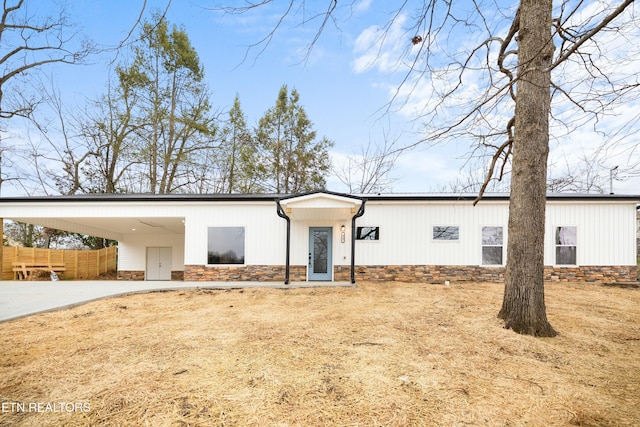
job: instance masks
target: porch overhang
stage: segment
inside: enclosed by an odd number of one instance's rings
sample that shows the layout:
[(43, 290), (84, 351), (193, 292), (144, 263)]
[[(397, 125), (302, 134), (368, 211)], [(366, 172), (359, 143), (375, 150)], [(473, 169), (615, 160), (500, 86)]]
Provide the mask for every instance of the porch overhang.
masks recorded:
[(357, 218), (363, 216), (366, 199), (354, 196), (325, 192), (316, 192), (307, 194), (292, 196), (276, 200), (278, 216), (286, 220), (287, 224), (286, 247), (286, 261), (285, 284), (289, 284), (291, 239), (291, 220), (320, 224), (324, 222), (344, 222), (351, 221), (351, 283), (355, 285), (355, 223)]
[(362, 199), (355, 197), (323, 192), (318, 192), (281, 199), (280, 204), (285, 212), (292, 220), (309, 222), (328, 221), (346, 221), (351, 219), (358, 211), (363, 202)]

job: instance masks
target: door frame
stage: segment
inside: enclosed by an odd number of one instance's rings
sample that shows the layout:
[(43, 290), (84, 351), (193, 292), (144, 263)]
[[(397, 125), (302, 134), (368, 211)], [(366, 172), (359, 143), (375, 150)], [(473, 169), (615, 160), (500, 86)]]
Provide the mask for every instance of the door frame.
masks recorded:
[[(307, 274), (307, 281), (333, 281), (333, 227), (329, 226), (319, 226), (317, 227), (309, 227), (309, 258)], [(327, 231), (327, 268), (325, 273), (314, 273), (313, 270), (314, 265), (313, 261), (315, 257), (315, 244), (314, 231)]]

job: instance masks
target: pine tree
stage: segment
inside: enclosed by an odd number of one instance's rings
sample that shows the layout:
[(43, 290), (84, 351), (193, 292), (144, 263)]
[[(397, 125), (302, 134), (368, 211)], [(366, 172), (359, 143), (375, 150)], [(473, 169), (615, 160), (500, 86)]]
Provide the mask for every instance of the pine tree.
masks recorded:
[(279, 193), (297, 193), (324, 189), (326, 185), (326, 176), (330, 168), (330, 160), (328, 150), (333, 146), (333, 142), (324, 137), (317, 141), (317, 133), (313, 128), (313, 124), (300, 104), (300, 95), (294, 88), (289, 95), (288, 87), (284, 84), (279, 91), (275, 106), (269, 109), (261, 119), (255, 133), (261, 151), (260, 166), (266, 175), (262, 185), (264, 190)]
[(197, 53), (191, 44), (185, 31), (174, 26), (170, 29), (165, 19), (160, 19), (157, 24), (144, 23), (141, 40), (135, 49), (135, 59), (131, 66), (120, 70), (119, 77), (122, 82), (126, 82), (138, 95), (141, 100), (140, 107), (136, 112), (138, 124), (144, 126), (138, 133), (143, 142), (139, 150), (141, 160), (146, 166), (145, 174), (149, 183), (148, 191), (152, 193), (170, 193), (187, 184), (190, 162), (197, 151), (212, 148), (211, 140), (215, 132), (207, 88), (203, 81), (204, 72), (199, 60)]
[(233, 107), (229, 110), (229, 118), (222, 131), (222, 144), (219, 153), (221, 192), (228, 193), (256, 193), (259, 189), (256, 183), (261, 173), (257, 165), (258, 150), (251, 132), (247, 127), (245, 114), (242, 110), (239, 95), (235, 96)]

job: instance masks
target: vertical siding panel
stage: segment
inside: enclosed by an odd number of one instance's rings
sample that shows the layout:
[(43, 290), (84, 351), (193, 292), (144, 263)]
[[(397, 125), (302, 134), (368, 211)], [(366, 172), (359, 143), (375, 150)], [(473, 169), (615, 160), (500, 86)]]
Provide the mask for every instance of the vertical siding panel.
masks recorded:
[(579, 265), (590, 266), (617, 265), (634, 265), (633, 246), (635, 237), (635, 233), (632, 227), (635, 210), (632, 204), (621, 204), (566, 202), (555, 202), (549, 204), (547, 210), (547, 221), (545, 243), (545, 265), (555, 265), (555, 243), (554, 238), (555, 228), (559, 226), (576, 226), (578, 231), (577, 240), (577, 261)]
[[(286, 224), (285, 220), (277, 216), (275, 203), (212, 203), (205, 206), (199, 206), (191, 210), (186, 220), (187, 236), (188, 241), (185, 245), (185, 263), (199, 265), (206, 264), (207, 239), (207, 228), (214, 226), (240, 226), (245, 227), (245, 249), (246, 263), (256, 265), (282, 265), (285, 261), (286, 237)], [(300, 231), (299, 224), (292, 220), (292, 242), (298, 242)], [(293, 258), (294, 254), (299, 257), (300, 245), (291, 245), (292, 263), (300, 261)]]
[[(456, 265), (481, 265), (481, 226), (503, 226), (505, 247), (509, 238), (507, 233), (508, 201), (481, 201), (475, 208), (470, 202), (425, 200), (419, 201), (369, 200), (366, 205), (365, 215), (357, 220), (357, 226), (380, 226), (379, 242), (356, 241), (356, 263), (363, 265), (416, 265), (433, 264)], [(268, 201), (238, 202), (212, 202), (130, 203), (125, 201), (112, 203), (52, 203), (49, 210), (37, 209), (42, 217), (55, 216), (63, 229), (65, 217), (119, 217), (123, 218), (160, 217), (185, 217), (185, 234), (144, 236), (126, 234), (122, 237), (118, 262), (120, 270), (144, 270), (144, 247), (150, 244), (173, 247), (174, 267), (183, 264), (206, 264), (207, 226), (246, 226), (246, 249), (247, 263), (261, 265), (284, 264), (285, 252), (286, 222), (277, 216), (275, 203)], [(578, 230), (578, 264), (583, 265), (635, 265), (636, 210), (633, 202), (608, 199), (594, 201), (584, 198), (559, 200), (553, 198), (548, 202), (545, 226), (545, 265), (555, 265), (554, 229), (558, 226), (576, 226)], [(306, 264), (308, 249), (308, 225), (316, 225), (292, 220), (291, 264)], [(460, 227), (460, 242), (432, 242), (430, 228), (434, 225), (456, 225)], [(349, 244), (342, 245), (339, 240), (339, 223), (330, 223), (334, 227), (335, 265), (345, 264), (344, 256), (349, 256)], [(16, 215), (34, 215), (30, 206), (14, 208)], [(21, 256), (36, 257), (35, 251), (20, 251)], [(348, 243), (351, 230), (348, 221), (346, 237)]]
[[(485, 225), (502, 226), (505, 232), (505, 246), (508, 212), (507, 203), (481, 203), (475, 207), (469, 202), (432, 202), (427, 201), (413, 203), (369, 202), (364, 216), (358, 220), (357, 226), (380, 226), (380, 242), (356, 241), (356, 263), (363, 265), (481, 265), (481, 227)], [(432, 229), (433, 225), (448, 225), (460, 227), (460, 240), (456, 242), (438, 242), (432, 240)]]

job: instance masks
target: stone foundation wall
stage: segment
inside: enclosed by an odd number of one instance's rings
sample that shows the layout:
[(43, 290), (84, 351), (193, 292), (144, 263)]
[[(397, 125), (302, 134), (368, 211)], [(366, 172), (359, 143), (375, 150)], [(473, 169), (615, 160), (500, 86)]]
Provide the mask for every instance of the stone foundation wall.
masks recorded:
[(593, 282), (604, 283), (627, 282), (634, 282), (638, 281), (638, 270), (637, 266), (583, 266), (579, 267), (565, 267), (561, 268), (557, 267), (545, 267), (545, 280), (555, 282)]
[[(184, 276), (184, 281), (269, 281), (284, 282), (285, 278), (285, 266), (249, 266), (245, 265), (239, 266), (216, 266), (190, 265), (185, 265)], [(290, 281), (306, 281), (306, 266), (292, 266), (290, 268)]]
[(117, 274), (117, 276), (118, 280), (133, 281), (141, 281), (145, 279), (145, 272), (143, 271), (125, 271), (119, 270)]
[[(505, 267), (459, 266), (448, 266), (434, 265), (430, 266), (414, 265), (412, 266), (355, 266), (355, 281), (362, 280), (377, 282), (397, 281), (402, 282), (437, 283), (443, 283), (446, 279), (452, 282), (504, 282)], [(638, 270), (636, 266), (592, 266), (570, 267), (553, 267), (547, 266), (545, 270), (545, 280), (552, 282), (596, 282), (600, 283), (631, 282), (638, 281)], [(340, 270), (334, 267), (334, 281), (350, 281), (350, 266), (342, 266)]]
[[(408, 266), (355, 266), (355, 281), (362, 280), (377, 282), (395, 281), (400, 282), (443, 283), (446, 279), (452, 282), (504, 282), (505, 267), (419, 265)], [(217, 267), (197, 265), (186, 265), (184, 271), (172, 271), (172, 280), (199, 281), (285, 281), (285, 266), (227, 266)], [(555, 267), (546, 266), (545, 271), (545, 280), (552, 282), (595, 282), (599, 283), (632, 282), (638, 281), (638, 270), (636, 266), (601, 266)], [(145, 271), (118, 271), (118, 280), (145, 280)], [(290, 267), (290, 281), (306, 281), (306, 265)], [(334, 266), (334, 281), (350, 281), (350, 266)]]
[[(117, 276), (118, 280), (129, 281), (145, 281), (145, 271), (118, 271)], [(171, 281), (180, 281), (184, 280), (184, 271), (171, 271)]]
[[(355, 266), (355, 275), (356, 281), (361, 280), (376, 282), (381, 282), (394, 281), (398, 282), (439, 283), (444, 283), (446, 279), (452, 282), (500, 282), (504, 281), (504, 277), (505, 267), (493, 268), (474, 266), (410, 265), (405, 266), (397, 265), (391, 266)], [(341, 274), (350, 277), (350, 267), (343, 267)]]
[[(351, 278), (350, 272), (351, 270), (350, 266), (334, 266), (334, 281), (341, 282), (348, 282), (352, 279)], [(356, 279), (357, 281), (357, 277), (356, 275)]]

